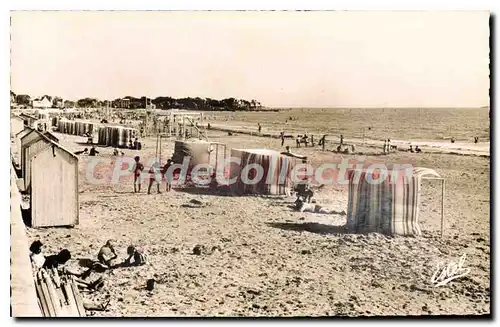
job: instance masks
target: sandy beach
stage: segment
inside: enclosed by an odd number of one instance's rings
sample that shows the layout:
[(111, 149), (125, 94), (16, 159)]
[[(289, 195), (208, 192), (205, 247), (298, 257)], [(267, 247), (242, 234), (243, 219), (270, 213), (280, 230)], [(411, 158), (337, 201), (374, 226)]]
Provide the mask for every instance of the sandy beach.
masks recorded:
[[(90, 157), (80, 156), (79, 196), (80, 210), (80, 224), (74, 228), (28, 229), (30, 239), (41, 239), (47, 246), (47, 252), (56, 252), (65, 247), (73, 252), (72, 268), (82, 270), (77, 259), (94, 257), (107, 239), (116, 239), (121, 258), (126, 256), (125, 249), (130, 243), (142, 247), (148, 255), (151, 264), (142, 267), (118, 268), (103, 274), (107, 281), (102, 291), (84, 295), (87, 299), (97, 301), (111, 299), (109, 311), (88, 313), (97, 316), (256, 316), (397, 315), (485, 314), (490, 312), (490, 254), (489, 215), (490, 171), (489, 158), (473, 155), (454, 155), (436, 152), (412, 153), (399, 151), (383, 156), (367, 156), (367, 160), (390, 163), (402, 162), (435, 169), (447, 182), (445, 205), (445, 236), (440, 237), (440, 183), (425, 181), (422, 194), (420, 219), (423, 237), (390, 237), (378, 234), (346, 234), (342, 228), (346, 221), (345, 215), (326, 215), (296, 212), (290, 208), (296, 198), (283, 196), (248, 196), (234, 197), (211, 193), (207, 188), (176, 188), (167, 193), (146, 195), (146, 184), (140, 194), (133, 194), (133, 186), (129, 181), (114, 185), (92, 185), (86, 177)], [(225, 143), (230, 148), (263, 148), (280, 149), (279, 139), (242, 135), (229, 136), (224, 132), (213, 131), (208, 133), (210, 140)], [(432, 275), (446, 264), (459, 261), (464, 254), (468, 275), (436, 288), (431, 281)], [(336, 210), (347, 210), (347, 188), (343, 185), (328, 185), (316, 194), (317, 201)], [(323, 152), (317, 147), (293, 150), (309, 157), (313, 166), (347, 157), (355, 160), (358, 155), (340, 155), (327, 151)], [(85, 138), (56, 133), (63, 145), (73, 151), (81, 150)], [(140, 156), (146, 161), (155, 154), (155, 138), (144, 138)], [(173, 152), (173, 142), (165, 141), (162, 156), (163, 162)], [(112, 160), (112, 148), (98, 148), (100, 158)], [(156, 287), (152, 292), (145, 289), (146, 279), (156, 279)], [(449, 150), (440, 140), (424, 145)], [(202, 245), (206, 250), (200, 255), (192, 254), (195, 245)], [(137, 151), (125, 150), (125, 155), (133, 156)], [(482, 151), (487, 147), (482, 143), (476, 147)], [(454, 147), (463, 148), (462, 143), (454, 143)]]

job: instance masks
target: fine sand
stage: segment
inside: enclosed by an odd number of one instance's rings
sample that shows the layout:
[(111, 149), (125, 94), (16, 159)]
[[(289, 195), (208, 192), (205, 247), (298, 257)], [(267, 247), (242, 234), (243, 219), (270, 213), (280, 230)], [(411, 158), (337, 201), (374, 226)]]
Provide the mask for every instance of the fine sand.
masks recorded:
[[(128, 180), (115, 185), (93, 185), (87, 178), (89, 156), (80, 157), (79, 195), (80, 207), (80, 224), (74, 228), (27, 229), (30, 240), (41, 239), (50, 255), (66, 247), (73, 253), (72, 267), (79, 270), (78, 259), (95, 258), (100, 247), (109, 239), (115, 239), (121, 257), (125, 258), (127, 245), (132, 244), (142, 247), (148, 255), (151, 264), (142, 267), (118, 268), (103, 274), (107, 280), (102, 291), (84, 295), (85, 299), (99, 301), (110, 298), (109, 311), (88, 313), (97, 316), (248, 316), (405, 315), (482, 314), (490, 313), (490, 196), (490, 171), (489, 158), (477, 156), (427, 152), (419, 154), (398, 151), (385, 156), (373, 155), (364, 156), (369, 162), (406, 163), (435, 169), (446, 181), (445, 218), (445, 236), (440, 238), (441, 185), (439, 181), (424, 181), (420, 214), (423, 237), (389, 237), (378, 234), (356, 235), (345, 233), (342, 227), (346, 220), (346, 216), (294, 212), (290, 207), (295, 198), (282, 196), (250, 196), (234, 197), (212, 194), (205, 189), (174, 189), (168, 193), (147, 195), (145, 184), (140, 194), (133, 194), (133, 184)], [(248, 135), (232, 135), (215, 131), (208, 133), (211, 140), (227, 143), (228, 148), (264, 148), (279, 149), (280, 140)], [(440, 287), (434, 287), (430, 280), (439, 263), (446, 264), (457, 261), (465, 254), (464, 268), (470, 269), (469, 274)], [(347, 209), (347, 188), (343, 185), (329, 185), (317, 193), (316, 198), (319, 203), (339, 211)], [(338, 162), (341, 158), (359, 159), (357, 155), (339, 155), (328, 151), (323, 152), (317, 147), (292, 150), (308, 156), (314, 166), (327, 162)], [(76, 143), (87, 139), (56, 133), (63, 145), (74, 151), (85, 147)], [(155, 138), (145, 138), (140, 156), (146, 162), (155, 155)], [(162, 150), (162, 162), (173, 152), (173, 142), (165, 140)], [(99, 157), (112, 161), (111, 148), (99, 148)], [(157, 280), (152, 292), (144, 289), (149, 278)], [(195, 245), (203, 245), (206, 250), (200, 255), (192, 254)], [(134, 156), (137, 151), (125, 150), (126, 156)], [(360, 139), (355, 135), (345, 134), (347, 139)], [(400, 134), (397, 139), (413, 139), (414, 134), (406, 138)], [(248, 122), (248, 129), (255, 128), (253, 122)], [(287, 140), (287, 144), (294, 146), (294, 140)], [(363, 149), (373, 154), (375, 149)]]

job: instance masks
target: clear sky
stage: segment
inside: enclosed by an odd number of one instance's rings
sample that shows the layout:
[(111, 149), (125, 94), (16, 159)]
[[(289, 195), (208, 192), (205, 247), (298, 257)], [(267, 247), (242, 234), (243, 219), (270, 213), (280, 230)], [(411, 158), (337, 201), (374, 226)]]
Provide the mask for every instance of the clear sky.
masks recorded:
[(337, 11), (333, 12), (11, 12), (11, 88), (13, 92), (38, 96), (47, 94), (75, 100), (86, 96), (112, 99), (129, 95), (134, 96), (210, 97), (218, 99), (229, 97), (259, 100), (264, 106), (281, 107), (477, 107), (489, 104), (489, 12), (437, 12), (423, 11), (409, 12)]

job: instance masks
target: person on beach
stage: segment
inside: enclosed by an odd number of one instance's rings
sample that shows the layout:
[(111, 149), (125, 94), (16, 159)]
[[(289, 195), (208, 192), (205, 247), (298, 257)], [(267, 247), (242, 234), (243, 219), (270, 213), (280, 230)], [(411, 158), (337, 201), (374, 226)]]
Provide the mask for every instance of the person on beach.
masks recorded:
[(119, 152), (117, 148), (114, 148), (113, 152), (113, 156), (118, 156)]
[(90, 148), (89, 156), (97, 156), (95, 155), (100, 153), (96, 150), (95, 146), (92, 146), (91, 150)]
[(455, 143), (455, 137), (452, 137), (451, 139), (451, 143)]
[(287, 153), (291, 153), (290, 147), (288, 146), (285, 147)]
[(78, 155), (86, 154), (88, 153), (88, 149), (86, 148), (83, 150), (77, 151), (73, 154)]
[(43, 267), (43, 266), (45, 262), (45, 257), (42, 253), (42, 248), (43, 244), (38, 239), (31, 244), (30, 249), (30, 259), (34, 267), (38, 269)]
[(169, 169), (172, 165), (173, 164), (172, 159), (168, 159), (162, 170), (162, 175), (166, 182), (166, 192), (169, 192), (171, 189), (171, 185), (173, 177), (173, 171), (170, 171), (169, 173)]
[(322, 151), (325, 151), (326, 135), (323, 135), (321, 139), (319, 141), (318, 145), (321, 146), (322, 146)]
[(260, 135), (262, 128), (260, 124), (259, 122), (258, 125), (258, 132)]
[(384, 139), (383, 149), (383, 153), (386, 154), (387, 146), (387, 140)]
[(53, 269), (51, 268), (56, 268), (60, 265), (64, 265), (65, 263), (71, 259), (71, 254), (69, 250), (65, 249), (64, 249), (59, 252), (59, 253), (55, 255), (51, 255), (46, 257), (44, 262), (42, 268)]
[(97, 257), (99, 262), (109, 267), (111, 266), (111, 264), (112, 260), (116, 259), (118, 256), (114, 248), (112, 240), (107, 240), (107, 242), (101, 248), (98, 253)]
[(418, 145), (415, 147), (415, 152), (417, 153), (421, 153), (422, 150), (420, 149)]
[(414, 151), (412, 145), (410, 145), (409, 151), (412, 153), (414, 153)]
[[(156, 182), (157, 188), (157, 193), (160, 194), (161, 194), (160, 187), (161, 179), (159, 180), (158, 181), (156, 175), (156, 170), (155, 165), (152, 165), (149, 171), (149, 177), (148, 194), (151, 194), (151, 189), (154, 182)], [(161, 171), (160, 172), (161, 174)]]
[(134, 175), (134, 193), (140, 192), (141, 190), (141, 182), (140, 178), (141, 174), (144, 169), (144, 165), (140, 162), (140, 158), (141, 157), (137, 156), (134, 158), (135, 162), (133, 169)]
[(477, 144), (479, 139), (478, 137), (474, 137), (474, 143)]
[[(126, 265), (132, 266), (138, 266), (143, 265), (147, 263), (147, 258), (143, 250), (135, 247), (135, 246), (130, 245), (127, 249), (127, 253), (129, 257), (124, 261), (125, 266)], [(133, 263), (132, 261), (133, 258)]]
[(342, 135), (340, 135), (340, 145), (343, 145), (344, 141), (344, 136)]
[(280, 132), (281, 146), (282, 148), (284, 145), (285, 140), (284, 133), (284, 132)]

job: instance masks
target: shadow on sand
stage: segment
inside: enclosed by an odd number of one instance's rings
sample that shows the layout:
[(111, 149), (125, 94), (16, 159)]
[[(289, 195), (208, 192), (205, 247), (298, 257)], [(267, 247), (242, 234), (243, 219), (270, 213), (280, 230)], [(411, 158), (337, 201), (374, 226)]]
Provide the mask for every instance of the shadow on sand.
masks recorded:
[(244, 194), (238, 194), (232, 191), (231, 191), (229, 187), (219, 187), (215, 188), (209, 187), (199, 187), (190, 186), (186, 187), (181, 187), (175, 188), (175, 192), (179, 192), (184, 193), (195, 195), (218, 196), (241, 196)]
[(329, 225), (318, 223), (284, 223), (268, 222), (267, 225), (272, 227), (277, 228), (284, 230), (298, 231), (301, 232), (305, 231), (318, 234), (349, 234), (346, 227), (344, 225), (340, 226), (333, 225)]

